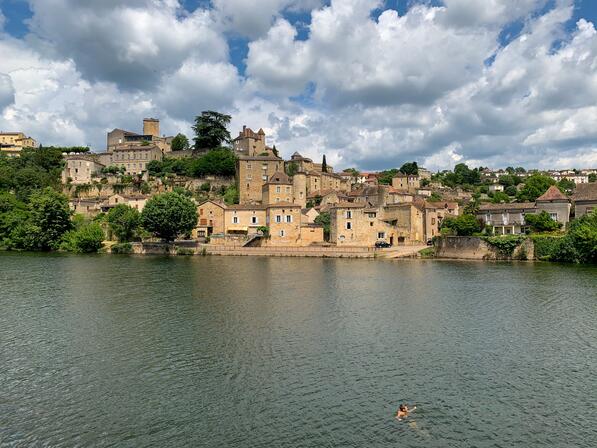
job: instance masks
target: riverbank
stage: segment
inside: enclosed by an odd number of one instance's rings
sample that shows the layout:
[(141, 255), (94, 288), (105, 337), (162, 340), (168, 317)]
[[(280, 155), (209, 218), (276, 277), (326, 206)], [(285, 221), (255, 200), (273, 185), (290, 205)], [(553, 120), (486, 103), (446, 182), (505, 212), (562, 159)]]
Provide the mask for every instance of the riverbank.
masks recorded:
[(425, 245), (397, 246), (389, 248), (355, 247), (317, 246), (297, 247), (277, 247), (273, 246), (259, 247), (249, 247), (203, 244), (193, 241), (179, 241), (174, 243), (144, 242), (137, 242), (124, 245), (120, 244), (107, 247), (107, 253), (128, 253), (138, 255), (206, 255), (233, 256), (258, 256), (291, 257), (338, 258), (411, 258), (418, 257), (419, 252)]

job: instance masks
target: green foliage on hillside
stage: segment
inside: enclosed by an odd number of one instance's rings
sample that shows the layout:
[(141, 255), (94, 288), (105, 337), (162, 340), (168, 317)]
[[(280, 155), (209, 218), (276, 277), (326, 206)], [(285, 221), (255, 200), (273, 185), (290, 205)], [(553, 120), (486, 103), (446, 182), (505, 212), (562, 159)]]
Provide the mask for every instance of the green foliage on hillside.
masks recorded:
[(221, 146), (225, 143), (231, 142), (231, 137), (227, 127), (231, 121), (231, 116), (212, 111), (203, 111), (200, 115), (195, 118), (195, 123), (192, 130), (195, 132), (194, 145), (196, 151), (205, 150), (212, 150)]
[(383, 171), (378, 174), (378, 183), (381, 185), (391, 185), (393, 177), (400, 172), (399, 170), (394, 168), (394, 169), (387, 170)]
[(550, 186), (556, 184), (555, 180), (550, 177), (538, 174), (535, 174), (526, 179), (524, 186), (516, 195), (517, 200), (521, 202), (532, 202), (545, 193)]
[(171, 147), (172, 151), (179, 151), (188, 150), (190, 146), (188, 138), (183, 134), (179, 133), (173, 139), (171, 143)]
[(201, 157), (182, 158), (180, 159), (166, 157), (161, 161), (154, 160), (148, 163), (147, 168), (149, 175), (155, 177), (165, 177), (171, 175), (177, 175), (198, 178), (208, 175), (229, 176), (234, 176), (236, 167), (236, 157), (232, 151), (226, 148), (221, 148), (210, 151)]

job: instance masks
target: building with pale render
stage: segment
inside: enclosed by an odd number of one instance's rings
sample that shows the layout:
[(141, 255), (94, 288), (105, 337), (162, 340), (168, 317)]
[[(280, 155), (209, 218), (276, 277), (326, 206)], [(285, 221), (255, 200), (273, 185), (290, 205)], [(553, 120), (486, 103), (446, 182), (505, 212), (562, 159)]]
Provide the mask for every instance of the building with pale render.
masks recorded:
[(25, 148), (38, 148), (39, 146), (35, 139), (27, 136), (22, 132), (0, 132), (0, 153), (10, 156), (18, 156), (21, 151)]

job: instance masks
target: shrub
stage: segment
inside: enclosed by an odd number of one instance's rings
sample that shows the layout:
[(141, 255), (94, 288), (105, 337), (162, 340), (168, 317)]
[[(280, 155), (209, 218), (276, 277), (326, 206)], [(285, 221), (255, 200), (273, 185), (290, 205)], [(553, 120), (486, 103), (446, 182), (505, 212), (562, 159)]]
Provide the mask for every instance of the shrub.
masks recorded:
[(98, 251), (103, 247), (104, 233), (101, 227), (98, 223), (92, 222), (90, 223), (81, 225), (78, 229), (67, 232), (61, 245), (61, 249), (79, 253), (93, 253)]
[(535, 257), (538, 259), (547, 261), (555, 257), (560, 249), (561, 243), (564, 236), (544, 235), (532, 235), (531, 238), (533, 242), (534, 246)]
[(483, 227), (482, 223), (474, 216), (469, 214), (465, 214), (455, 217), (448, 217), (443, 220), (441, 228), (442, 230), (446, 229), (450, 229), (459, 236), (470, 236), (476, 233), (481, 231)]
[(204, 192), (209, 192), (211, 188), (211, 184), (209, 182), (205, 182), (200, 186), (200, 190)]
[(133, 252), (131, 243), (120, 243), (112, 245), (110, 249), (112, 254), (130, 254)]
[(493, 246), (497, 250), (499, 254), (505, 257), (512, 257), (516, 248), (527, 238), (523, 235), (502, 235), (504, 236), (484, 237), (483, 240), (485, 241), (491, 246)]
[(560, 223), (552, 219), (546, 211), (543, 211), (537, 214), (525, 214), (525, 221), (531, 228), (532, 232), (546, 232), (558, 230), (562, 227), (562, 223)]

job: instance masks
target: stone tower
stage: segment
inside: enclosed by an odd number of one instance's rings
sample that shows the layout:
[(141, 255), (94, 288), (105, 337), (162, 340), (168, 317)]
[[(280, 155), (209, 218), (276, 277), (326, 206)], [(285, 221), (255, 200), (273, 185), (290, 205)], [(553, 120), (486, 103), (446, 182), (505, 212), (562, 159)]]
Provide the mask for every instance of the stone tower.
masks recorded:
[(293, 185), (293, 189), (294, 203), (300, 205), (302, 209), (306, 207), (307, 199), (307, 178), (305, 172), (296, 172), (292, 178)]
[(144, 118), (143, 121), (143, 135), (150, 135), (154, 137), (159, 137), (160, 135), (160, 124), (159, 119), (151, 118)]

